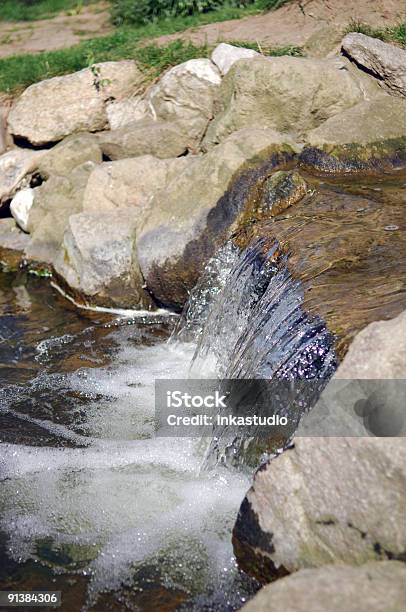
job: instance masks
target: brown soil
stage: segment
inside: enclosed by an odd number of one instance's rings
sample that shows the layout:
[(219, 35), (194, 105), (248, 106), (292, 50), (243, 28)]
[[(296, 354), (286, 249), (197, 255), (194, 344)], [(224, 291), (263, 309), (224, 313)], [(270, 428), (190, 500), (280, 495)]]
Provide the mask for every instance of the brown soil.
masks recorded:
[(360, 21), (375, 27), (386, 27), (406, 19), (406, 4), (404, 0), (342, 0), (338, 2), (334, 0), (297, 0), (286, 5), (275, 11), (242, 19), (212, 24), (188, 30), (182, 33), (160, 37), (154, 41), (162, 45), (176, 39), (190, 40), (195, 43), (207, 43), (211, 45), (221, 41), (252, 41), (268, 46), (281, 46), (288, 45), (303, 46), (308, 44), (314, 55), (322, 55), (332, 49), (340, 39), (342, 32), (351, 21)]
[(113, 30), (110, 20), (108, 5), (104, 3), (98, 3), (84, 8), (80, 13), (70, 15), (66, 13), (62, 13), (50, 19), (26, 22), (0, 22), (0, 58), (18, 54), (55, 50), (72, 46), (86, 39), (105, 35)]

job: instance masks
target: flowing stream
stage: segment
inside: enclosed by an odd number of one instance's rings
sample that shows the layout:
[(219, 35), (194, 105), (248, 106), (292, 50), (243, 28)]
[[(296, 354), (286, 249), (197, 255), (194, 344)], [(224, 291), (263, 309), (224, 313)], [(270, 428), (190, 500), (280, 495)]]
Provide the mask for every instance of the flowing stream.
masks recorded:
[[(208, 378), (231, 379), (278, 379), (295, 382), (294, 400), (282, 401), (273, 406), (278, 413), (299, 415), (310, 408), (337, 366), (334, 339), (321, 319), (305, 311), (302, 285), (292, 278), (277, 244), (258, 239), (241, 252), (231, 242), (225, 245), (208, 264), (181, 317), (161, 313), (134, 317), (115, 316), (107, 313), (75, 310), (43, 281), (30, 277), (0, 274), (0, 583), (2, 590), (57, 589), (63, 592), (62, 610), (238, 610), (259, 586), (238, 570), (231, 546), (231, 533), (241, 501), (251, 483), (252, 469), (260, 459), (257, 438), (219, 428), (213, 430), (211, 439), (155, 437), (154, 379)], [(397, 191), (394, 205), (386, 203), (383, 234), (396, 245), (397, 235), (386, 231), (390, 211), (398, 212)], [(368, 209), (356, 199), (348, 201), (356, 221)], [(306, 226), (299, 216), (288, 225)], [(344, 304), (349, 291), (337, 294)], [(373, 197), (381, 197), (374, 187), (368, 188)], [(380, 203), (369, 204), (373, 214)]]

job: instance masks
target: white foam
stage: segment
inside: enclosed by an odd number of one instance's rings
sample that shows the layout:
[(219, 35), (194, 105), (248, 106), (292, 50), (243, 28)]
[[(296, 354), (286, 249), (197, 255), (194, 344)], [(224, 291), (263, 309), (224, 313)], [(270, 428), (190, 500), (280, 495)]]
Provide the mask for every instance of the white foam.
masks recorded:
[[(230, 535), (237, 511), (249, 483), (245, 475), (224, 471), (201, 473), (200, 468), (206, 445), (196, 439), (180, 438), (152, 438), (154, 413), (153, 392), (155, 378), (182, 378), (187, 376), (194, 345), (180, 343), (138, 347), (123, 341), (111, 366), (98, 369), (83, 369), (70, 376), (40, 375), (35, 384), (42, 388), (48, 385), (61, 394), (67, 387), (76, 392), (98, 398), (84, 409), (84, 421), (80, 423), (81, 436), (65, 426), (26, 417), (54, 434), (88, 446), (84, 448), (42, 448), (8, 444), (0, 445), (0, 485), (3, 507), (1, 527), (9, 536), (8, 548), (13, 559), (41, 558), (37, 543), (45, 537), (51, 538), (56, 551), (67, 545), (73, 558), (84, 554), (85, 560), (79, 569), (91, 577), (89, 601), (94, 601), (100, 591), (112, 589), (129, 580), (138, 564), (155, 564), (168, 585), (177, 584), (196, 592), (202, 591), (231, 575), (235, 568)], [(162, 567), (162, 555), (171, 561)]]

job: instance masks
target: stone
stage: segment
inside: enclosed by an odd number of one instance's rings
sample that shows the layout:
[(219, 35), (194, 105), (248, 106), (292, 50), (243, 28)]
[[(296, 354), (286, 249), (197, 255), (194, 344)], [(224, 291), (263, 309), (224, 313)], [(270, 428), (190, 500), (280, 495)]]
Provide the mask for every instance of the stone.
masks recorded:
[(7, 118), (9, 111), (9, 107), (4, 105), (0, 105), (0, 156), (9, 148), (13, 147), (13, 142), (7, 128)]
[(18, 192), (17, 193), (12, 200), (10, 206), (10, 211), (16, 222), (20, 228), (26, 232), (28, 231), (28, 219), (29, 213), (34, 201), (34, 190), (31, 188), (25, 188)]
[(406, 436), (406, 412), (404, 406), (404, 399), (406, 392), (406, 310), (394, 318), (386, 321), (377, 321), (370, 324), (358, 333), (334, 376), (325, 389), (315, 407), (302, 420), (297, 435), (328, 436), (344, 435), (371, 436)]
[(179, 175), (194, 159), (190, 156), (163, 160), (147, 155), (138, 157), (103, 163), (95, 168), (91, 173), (84, 193), (83, 208), (84, 212), (110, 211), (130, 207), (137, 209), (137, 216), (142, 214), (155, 192), (165, 188), (168, 183)]
[(406, 164), (406, 101), (386, 94), (382, 94), (369, 101), (365, 101), (329, 119), (323, 124), (309, 133), (307, 138), (308, 142), (301, 155), (301, 164), (308, 168), (324, 172), (380, 172), (402, 166)]
[(406, 446), (403, 438), (341, 437), (296, 437), (293, 446), (277, 457), (255, 475), (254, 482), (241, 507), (234, 530), (233, 538), (235, 551), (241, 567), (267, 581), (283, 572), (288, 573), (304, 568), (320, 567), (332, 563), (345, 563), (357, 565), (375, 560), (401, 560), (405, 558), (406, 544), (406, 517), (404, 510), (406, 499)]
[(308, 38), (303, 48), (304, 49), (304, 53), (307, 57), (318, 58), (324, 58), (330, 54), (335, 53), (333, 52), (339, 53), (342, 37), (342, 28), (338, 24), (330, 23), (327, 25), (323, 25)]
[(132, 60), (116, 62), (106, 62), (94, 65), (75, 73), (42, 81), (27, 88), (13, 106), (8, 117), (9, 131), (16, 137), (27, 139), (32, 144), (38, 146), (59, 141), (72, 133), (86, 131), (94, 132), (104, 129), (108, 122), (106, 110), (107, 101), (124, 99), (133, 93), (144, 80), (144, 76)]
[[(252, 185), (263, 175), (268, 176), (277, 165), (293, 158), (296, 150), (291, 140), (271, 130), (246, 129), (235, 134), (204, 156), (198, 158), (167, 186), (165, 190), (156, 194), (151, 203), (148, 214), (141, 225), (137, 236), (138, 254), (141, 269), (149, 289), (156, 300), (165, 305), (180, 309), (186, 301), (190, 290), (196, 283), (207, 260), (229, 235), (238, 216), (244, 210)], [(250, 178), (246, 179), (245, 172), (257, 168)]]
[(282, 170), (275, 173), (265, 181), (263, 193), (258, 207), (255, 212), (258, 217), (266, 216), (264, 217), (274, 216), (279, 214), (302, 199), (308, 193), (308, 187), (306, 182), (298, 172), (287, 172)]
[(76, 134), (69, 136), (48, 151), (45, 152), (38, 166), (38, 171), (43, 178), (47, 179), (52, 175), (66, 176), (77, 167), (88, 161), (98, 164), (102, 162), (102, 153), (96, 138), (93, 134), (85, 134)]
[(302, 137), (307, 131), (316, 127), (334, 115), (364, 100), (363, 88), (348, 68), (348, 60), (337, 58), (322, 60), (292, 57), (287, 56), (267, 58), (261, 56), (252, 59), (240, 60), (232, 67), (224, 78), (214, 108), (214, 119), (209, 125), (202, 146), (206, 151), (233, 132), (245, 128), (270, 128), (286, 133), (291, 133), (295, 137)]
[(175, 123), (146, 120), (144, 121), (137, 121), (115, 130), (103, 132), (98, 135), (100, 146), (105, 156), (112, 160), (116, 160), (146, 155), (152, 155), (161, 159), (178, 157), (184, 154), (193, 146), (193, 142), (188, 136), (184, 125)]
[(406, 598), (406, 565), (398, 561), (380, 561), (367, 563), (359, 567), (354, 567), (347, 565), (330, 565), (316, 569), (304, 569), (264, 587), (250, 602), (243, 607), (243, 612), (279, 612), (283, 610), (291, 612), (309, 612), (309, 603), (311, 612), (340, 612), (344, 611), (349, 612), (399, 612), (403, 609)]
[(150, 118), (150, 114), (148, 105), (142, 96), (134, 96), (124, 100), (111, 102), (107, 105), (106, 109), (108, 120), (110, 130), (115, 130), (125, 126), (135, 121), (138, 121), (146, 118)]
[(14, 219), (12, 218), (0, 219), (0, 249), (6, 249), (23, 252), (29, 241), (29, 236), (18, 228)]
[(135, 242), (136, 220), (130, 210), (113, 211), (115, 212), (81, 213), (70, 216), (60, 252), (54, 264), (58, 284), (79, 302), (95, 305), (111, 307), (117, 306), (130, 308), (151, 307), (151, 300), (143, 288), (143, 280), (136, 260)]
[[(0, 204), (12, 198), (17, 191), (24, 185), (24, 179), (34, 172), (38, 167), (39, 161), (44, 153), (42, 152), (16, 148), (0, 156)], [(26, 184), (30, 183), (27, 178)]]
[(85, 189), (89, 176), (95, 167), (94, 162), (86, 162), (72, 171), (68, 176), (61, 176), (55, 175), (34, 190), (34, 202), (29, 213), (27, 228), (31, 235), (31, 241), (25, 252), (28, 259), (44, 263), (52, 263), (59, 250), (68, 221), (70, 216), (83, 210), (83, 198)]
[(195, 147), (200, 141), (213, 115), (213, 106), (221, 81), (221, 76), (216, 66), (208, 59), (193, 59), (171, 68), (159, 80), (146, 94), (146, 101), (151, 109), (152, 116), (160, 121), (171, 122), (183, 122), (187, 124), (187, 134)]
[(342, 42), (342, 48), (344, 52), (362, 68), (364, 68), (375, 75), (389, 89), (394, 93), (400, 96), (406, 97), (406, 51), (396, 46), (384, 42), (378, 39), (359, 33), (354, 32), (346, 35)]
[(23, 262), (24, 250), (30, 240), (29, 236), (18, 228), (13, 218), (4, 218), (0, 220), (0, 268), (4, 271), (17, 271)]
[(221, 43), (213, 50), (211, 57), (212, 62), (217, 66), (221, 74), (223, 75), (227, 74), (230, 69), (235, 63), (237, 60), (255, 57), (260, 55), (256, 50), (240, 47), (225, 43)]

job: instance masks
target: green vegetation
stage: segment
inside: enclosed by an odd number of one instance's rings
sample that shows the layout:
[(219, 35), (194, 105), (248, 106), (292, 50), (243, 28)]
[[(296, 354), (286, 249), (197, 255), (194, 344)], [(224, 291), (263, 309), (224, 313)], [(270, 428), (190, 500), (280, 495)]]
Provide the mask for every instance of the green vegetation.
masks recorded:
[(374, 28), (364, 23), (356, 21), (351, 21), (344, 33), (357, 32), (379, 39), (386, 42), (394, 42), (399, 44), (404, 47), (406, 47), (406, 23), (400, 24), (394, 27), (384, 28), (380, 29)]
[[(112, 0), (112, 16), (113, 22), (117, 25), (138, 25), (164, 19), (170, 19), (177, 16), (200, 16), (212, 12), (216, 12), (219, 16), (221, 13), (235, 15), (235, 10), (239, 11), (240, 17), (243, 10), (246, 15), (247, 11), (254, 12), (275, 9), (290, 0)], [(224, 20), (217, 18), (216, 21)], [(225, 17), (226, 19), (235, 17)]]
[[(136, 59), (145, 70), (148, 78), (154, 78), (164, 69), (190, 59), (207, 56), (210, 52), (206, 45), (200, 46), (176, 41), (165, 47), (143, 46), (142, 41), (159, 36), (179, 32), (194, 26), (231, 19), (239, 18), (259, 11), (257, 2), (245, 8), (226, 6), (218, 10), (198, 15), (182, 16), (168, 18), (135, 27), (120, 27), (111, 35), (85, 41), (73, 47), (56, 51), (8, 57), (0, 60), (0, 91), (11, 93), (17, 92), (36, 82), (52, 77), (76, 71), (98, 62), (131, 58)], [(261, 50), (265, 55), (299, 55), (301, 50), (293, 47)], [(239, 43), (248, 46), (250, 43)], [(254, 44), (254, 49), (259, 47)]]
[(28, 21), (41, 19), (50, 17), (62, 11), (74, 13), (78, 13), (82, 10), (84, 6), (98, 1), (96, 0), (1, 0), (0, 5), (0, 21)]

